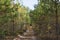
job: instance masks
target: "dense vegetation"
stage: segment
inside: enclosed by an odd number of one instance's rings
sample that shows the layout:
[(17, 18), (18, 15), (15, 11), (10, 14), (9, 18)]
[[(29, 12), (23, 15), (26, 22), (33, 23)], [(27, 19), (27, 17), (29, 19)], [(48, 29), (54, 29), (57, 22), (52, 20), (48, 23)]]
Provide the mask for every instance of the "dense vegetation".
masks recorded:
[[(30, 18), (29, 18), (29, 14), (28, 13), (29, 12), (27, 8), (23, 6), (20, 5), (20, 3), (18, 3), (18, 0), (17, 3), (14, 3), (14, 1), (13, 0), (0, 0), (0, 30), (1, 31), (0, 34), (2, 34), (2, 33), (5, 34), (7, 32), (9, 34), (9, 33), (14, 33), (14, 32), (16, 33), (18, 31), (20, 30), (20, 26), (21, 28), (24, 28), (22, 27), (24, 23), (28, 23), (28, 24), (30, 23)], [(4, 32), (5, 32), (5, 33)]]
[[(60, 28), (59, 30), (60, 26), (59, 28), (60, 24), (60, 20), (59, 22), (60, 16), (59, 17), (60, 13), (60, 4), (59, 0), (38, 0), (38, 4), (39, 5), (35, 6), (35, 10), (31, 11), (30, 10), (30, 15), (32, 23), (33, 24), (35, 25), (34, 28), (35, 33), (39, 36), (44, 36), (42, 37), (46, 36), (44, 37), (48, 36), (51, 36), (53, 38), (54, 35), (59, 35), (60, 33)], [(47, 39), (46, 38), (46, 40), (47, 40)]]
[[(53, 35), (52, 36), (56, 34), (60, 34), (60, 28), (59, 30), (60, 26), (59, 28), (60, 24), (60, 20), (59, 22), (60, 18), (60, 4), (59, 0), (38, 0), (38, 4), (34, 6), (36, 8), (34, 10), (30, 10), (26, 7), (25, 7), (22, 5), (17, 1), (17, 3), (14, 3), (14, 0), (0, 0), (0, 34), (9, 34), (7, 35), (11, 34), (15, 33), (15, 34), (19, 32), (20, 33), (21, 33), (25, 32), (26, 28), (26, 27), (23, 26), (27, 25), (32, 24), (33, 28), (33, 30), (34, 30), (36, 35), (39, 36), (37, 35), (42, 36), (47, 35), (45, 36), (49, 35)], [(29, 27), (29, 26), (28, 25), (28, 27)]]

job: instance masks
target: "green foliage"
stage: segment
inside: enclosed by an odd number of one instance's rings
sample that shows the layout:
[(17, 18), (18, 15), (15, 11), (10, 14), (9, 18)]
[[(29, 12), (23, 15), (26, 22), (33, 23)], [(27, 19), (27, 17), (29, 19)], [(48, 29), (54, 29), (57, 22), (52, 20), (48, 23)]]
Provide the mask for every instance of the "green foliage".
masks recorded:
[[(51, 33), (49, 32), (53, 33), (51, 30), (53, 29), (55, 32), (55, 25), (54, 25), (56, 21), (54, 20), (56, 20), (55, 16), (56, 18), (55, 14), (56, 15), (55, 11), (56, 9), (55, 5), (56, 6), (55, 2), (56, 4), (58, 0), (57, 1), (51, 0), (39, 0), (38, 3), (38, 5), (34, 8), (36, 9), (32, 11), (31, 9), (30, 13), (30, 17), (33, 24), (34, 23), (36, 25), (37, 25), (34, 29), (37, 34), (47, 34), (48, 32)], [(57, 4), (57, 11), (59, 9)], [(59, 4), (59, 3), (58, 2), (58, 4)], [(48, 25), (49, 25), (49, 26), (48, 27)]]
[[(13, 3), (14, 0), (0, 0), (0, 28), (2, 28), (3, 31), (1, 33), (2, 33), (4, 30), (7, 30), (8, 33), (9, 33), (13, 31), (13, 26), (15, 28), (15, 31), (14, 32), (16, 32), (16, 30), (20, 30), (20, 27), (22, 23), (24, 24), (25, 21), (26, 23), (30, 23), (30, 18), (28, 13), (28, 9), (25, 7), (20, 5), (20, 3), (17, 2), (16, 4), (15, 3)], [(16, 29), (17, 28), (17, 29)], [(19, 28), (19, 29), (18, 29)]]

